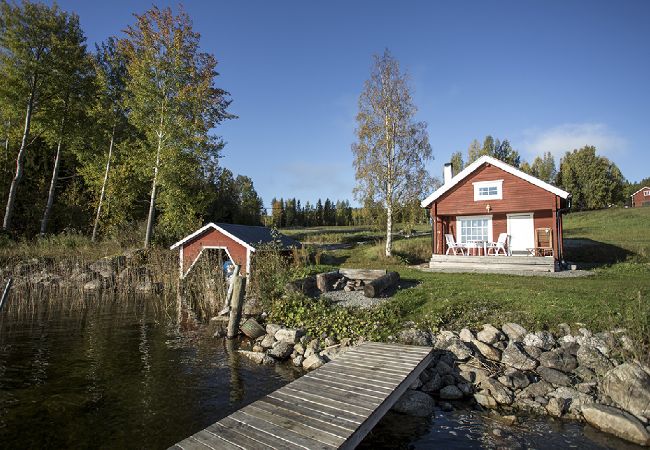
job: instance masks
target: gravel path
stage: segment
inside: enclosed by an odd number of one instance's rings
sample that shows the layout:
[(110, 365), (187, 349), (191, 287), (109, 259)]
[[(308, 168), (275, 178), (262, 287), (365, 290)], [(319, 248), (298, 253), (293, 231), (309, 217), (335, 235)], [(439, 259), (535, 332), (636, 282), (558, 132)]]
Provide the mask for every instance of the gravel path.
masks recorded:
[(364, 296), (363, 290), (353, 291), (349, 291), (349, 292), (342, 290), (331, 291), (321, 294), (320, 297), (331, 299), (334, 303), (335, 306), (369, 308), (378, 305), (387, 301), (394, 295), (396, 291), (411, 288), (417, 285), (417, 283), (401, 280), (400, 281), (396, 289), (392, 289), (384, 292), (378, 297), (374, 298), (369, 298)]

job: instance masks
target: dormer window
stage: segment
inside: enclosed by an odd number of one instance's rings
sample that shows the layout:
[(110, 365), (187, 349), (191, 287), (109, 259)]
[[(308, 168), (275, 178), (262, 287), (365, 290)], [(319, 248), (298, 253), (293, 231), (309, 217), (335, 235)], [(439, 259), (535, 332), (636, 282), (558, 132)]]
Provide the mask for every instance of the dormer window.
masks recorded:
[(491, 181), (473, 182), (474, 190), (474, 201), (489, 200), (498, 200), (502, 199), (502, 188), (503, 180), (495, 180)]

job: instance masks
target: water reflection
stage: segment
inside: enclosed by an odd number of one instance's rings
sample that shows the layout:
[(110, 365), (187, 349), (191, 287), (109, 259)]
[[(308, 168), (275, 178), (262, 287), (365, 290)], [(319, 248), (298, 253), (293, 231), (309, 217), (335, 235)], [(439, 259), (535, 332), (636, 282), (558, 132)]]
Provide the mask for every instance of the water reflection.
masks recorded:
[(63, 301), (38, 308), (27, 308), (0, 315), (0, 441), (3, 447), (36, 448), (85, 447), (164, 448), (242, 407), (294, 379), (297, 374), (259, 366), (240, 359), (236, 352), (236, 344), (207, 336), (187, 312), (178, 311), (175, 304), (170, 314), (150, 299), (90, 299), (75, 307)]

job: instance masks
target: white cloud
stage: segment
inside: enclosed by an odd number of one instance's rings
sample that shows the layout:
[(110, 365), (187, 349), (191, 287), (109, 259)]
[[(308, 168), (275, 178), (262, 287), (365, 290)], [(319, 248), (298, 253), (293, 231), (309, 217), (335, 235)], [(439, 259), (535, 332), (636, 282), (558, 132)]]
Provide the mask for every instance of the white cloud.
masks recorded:
[(612, 157), (625, 151), (626, 145), (626, 140), (608, 128), (604, 123), (567, 123), (544, 130), (528, 130), (524, 132), (524, 150), (531, 156), (540, 155), (544, 152), (551, 152), (558, 159), (568, 151), (581, 148), (587, 145), (595, 146), (598, 154)]

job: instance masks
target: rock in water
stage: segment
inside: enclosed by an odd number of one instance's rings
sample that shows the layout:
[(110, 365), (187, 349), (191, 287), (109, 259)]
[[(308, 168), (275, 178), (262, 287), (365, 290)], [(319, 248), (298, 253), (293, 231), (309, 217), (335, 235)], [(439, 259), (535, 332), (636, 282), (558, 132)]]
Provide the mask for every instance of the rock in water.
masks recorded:
[(566, 412), (568, 405), (568, 400), (561, 398), (551, 398), (546, 406), (547, 412), (552, 416), (556, 417), (560, 417)]
[(517, 342), (522, 342), (524, 338), (527, 333), (526, 329), (520, 325), (515, 323), (507, 323), (502, 326), (502, 330), (506, 335), (510, 341)]
[(433, 413), (435, 405), (434, 400), (427, 394), (419, 391), (407, 390), (405, 394), (396, 402), (392, 409), (397, 412), (419, 417), (428, 417)]
[(246, 357), (254, 362), (258, 364), (272, 364), (276, 361), (274, 359), (263, 353), (256, 352), (250, 351), (238, 350), (238, 353)]
[(582, 407), (582, 413), (586, 421), (593, 426), (605, 432), (610, 433), (626, 440), (645, 446), (650, 446), (650, 435), (641, 422), (630, 414), (622, 411), (615, 408), (602, 405), (588, 405)]
[(312, 355), (304, 359), (302, 365), (305, 370), (313, 370), (318, 368), (325, 364), (326, 362), (324, 359), (317, 354), (312, 354)]
[(440, 390), (439, 394), (441, 399), (452, 400), (457, 400), (463, 398), (463, 393), (458, 387), (454, 385), (449, 385), (451, 386), (447, 386)]
[(482, 389), (486, 391), (500, 404), (510, 405), (513, 401), (513, 395), (511, 391), (505, 386), (498, 381), (491, 378), (487, 378), (482, 381), (480, 385)]
[(285, 359), (289, 357), (293, 351), (293, 345), (286, 341), (279, 341), (273, 348), (268, 351), (268, 355), (281, 360)]
[(602, 390), (607, 395), (622, 408), (637, 416), (650, 420), (650, 376), (641, 367), (636, 364), (630, 363), (624, 363), (606, 373), (602, 383)]
[(501, 360), (504, 364), (519, 370), (533, 370), (538, 366), (538, 362), (527, 355), (514, 343), (510, 343), (507, 348), (503, 352)]

